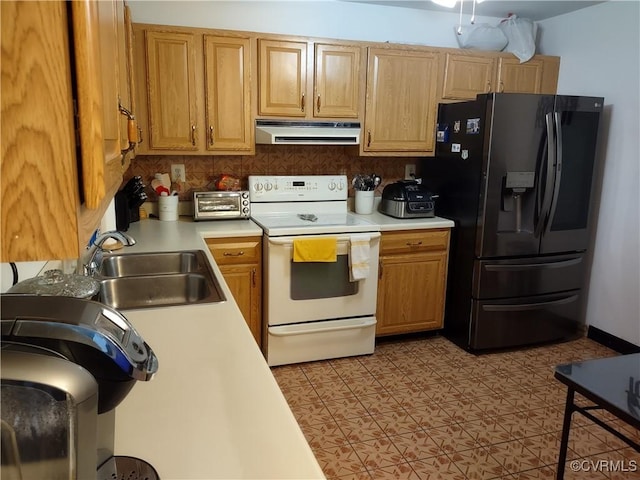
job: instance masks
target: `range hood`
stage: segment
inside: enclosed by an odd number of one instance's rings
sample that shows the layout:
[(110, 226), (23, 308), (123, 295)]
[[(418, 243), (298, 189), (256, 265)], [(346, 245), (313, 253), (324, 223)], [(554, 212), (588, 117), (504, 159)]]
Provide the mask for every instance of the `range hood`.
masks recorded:
[(256, 144), (287, 144), (310, 145), (358, 145), (360, 137), (360, 122), (320, 122), (298, 121), (256, 120)]

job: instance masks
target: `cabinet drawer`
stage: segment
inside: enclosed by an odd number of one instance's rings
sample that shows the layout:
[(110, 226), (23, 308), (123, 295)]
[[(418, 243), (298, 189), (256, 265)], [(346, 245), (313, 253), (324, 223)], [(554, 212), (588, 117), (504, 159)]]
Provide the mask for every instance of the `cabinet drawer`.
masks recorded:
[(419, 230), (391, 232), (383, 232), (379, 251), (381, 255), (388, 254), (414, 253), (427, 251), (442, 250), (447, 250), (449, 243), (449, 229), (432, 229), (428, 230)]
[(220, 265), (256, 263), (261, 261), (261, 237), (229, 237), (227, 238), (210, 238), (205, 240), (216, 261)]

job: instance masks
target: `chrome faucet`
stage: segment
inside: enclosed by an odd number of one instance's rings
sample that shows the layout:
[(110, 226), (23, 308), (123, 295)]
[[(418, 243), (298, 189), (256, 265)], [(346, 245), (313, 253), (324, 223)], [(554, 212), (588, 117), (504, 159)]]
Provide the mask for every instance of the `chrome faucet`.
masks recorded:
[(82, 257), (81, 266), (78, 270), (83, 270), (80, 273), (87, 276), (95, 276), (100, 269), (102, 262), (104, 249), (101, 246), (109, 239), (115, 239), (119, 241), (125, 246), (131, 246), (136, 244), (135, 239), (126, 233), (113, 230), (115, 231), (107, 231), (96, 237), (92, 245), (87, 247), (87, 250)]

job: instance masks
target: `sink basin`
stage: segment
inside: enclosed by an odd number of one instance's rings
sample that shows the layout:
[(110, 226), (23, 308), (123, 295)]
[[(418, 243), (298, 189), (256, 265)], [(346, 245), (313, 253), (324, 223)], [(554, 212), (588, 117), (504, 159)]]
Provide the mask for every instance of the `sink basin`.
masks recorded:
[(205, 255), (201, 250), (194, 251), (163, 252), (151, 253), (117, 254), (106, 255), (105, 254), (99, 274), (102, 277), (121, 277), (145, 275), (155, 275), (181, 273), (198, 272), (206, 269), (205, 265), (208, 265)]
[(98, 278), (100, 282), (99, 300), (106, 305), (118, 309), (133, 309), (206, 303), (222, 302), (226, 300), (218, 281), (207, 260), (203, 251), (190, 251), (105, 255)]

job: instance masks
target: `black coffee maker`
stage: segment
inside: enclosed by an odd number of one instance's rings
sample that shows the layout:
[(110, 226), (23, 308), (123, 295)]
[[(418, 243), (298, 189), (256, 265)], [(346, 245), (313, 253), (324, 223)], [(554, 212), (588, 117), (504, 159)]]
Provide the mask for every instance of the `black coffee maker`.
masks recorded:
[[(129, 457), (114, 457), (115, 409), (137, 382), (151, 380), (158, 368), (158, 361), (154, 353), (126, 318), (116, 310), (94, 301), (69, 297), (2, 294), (0, 298), (2, 345), (2, 476), (9, 478), (33, 478), (39, 472), (57, 472), (56, 478), (96, 478), (101, 479), (124, 478), (158, 478), (154, 468), (142, 460)], [(128, 474), (122, 477), (123, 468)]]

